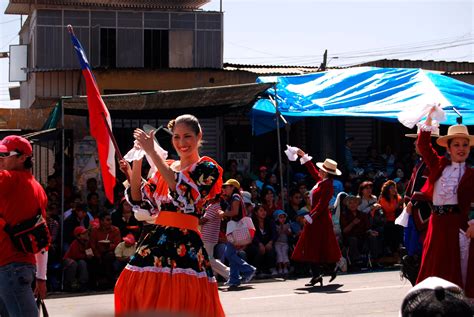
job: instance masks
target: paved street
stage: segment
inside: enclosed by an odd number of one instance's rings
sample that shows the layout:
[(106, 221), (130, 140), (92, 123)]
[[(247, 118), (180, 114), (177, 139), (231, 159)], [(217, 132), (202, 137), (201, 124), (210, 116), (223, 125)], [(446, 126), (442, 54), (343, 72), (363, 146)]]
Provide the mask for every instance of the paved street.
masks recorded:
[[(397, 271), (383, 272), (345, 275), (340, 275), (332, 284), (310, 288), (303, 286), (309, 279), (289, 280), (285, 281), (280, 280), (251, 283), (235, 291), (227, 291), (226, 287), (220, 287), (220, 297), (227, 316), (396, 316), (403, 297), (410, 288), (409, 281), (401, 281), (398, 270)], [(113, 316), (113, 294), (108, 294), (48, 299), (46, 302), (51, 316)]]

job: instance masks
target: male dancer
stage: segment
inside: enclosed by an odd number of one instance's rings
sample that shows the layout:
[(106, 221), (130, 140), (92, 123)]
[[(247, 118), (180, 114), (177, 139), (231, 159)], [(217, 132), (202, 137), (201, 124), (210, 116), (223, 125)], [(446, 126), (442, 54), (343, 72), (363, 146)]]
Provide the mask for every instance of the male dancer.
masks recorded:
[[(405, 134), (406, 137), (415, 139), (414, 143), (417, 156), (417, 160), (412, 172), (410, 180), (407, 186), (404, 199), (406, 207), (401, 215), (397, 219), (396, 223), (404, 226), (404, 243), (406, 250), (406, 254), (402, 258), (402, 266), (401, 271), (402, 275), (410, 281), (412, 285), (415, 285), (420, 266), (422, 250), (428, 224), (429, 218), (431, 214), (431, 201), (421, 190), (425, 183), (429, 174), (428, 168), (422, 159), (416, 145), (417, 134)], [(439, 136), (433, 132), (432, 136)]]

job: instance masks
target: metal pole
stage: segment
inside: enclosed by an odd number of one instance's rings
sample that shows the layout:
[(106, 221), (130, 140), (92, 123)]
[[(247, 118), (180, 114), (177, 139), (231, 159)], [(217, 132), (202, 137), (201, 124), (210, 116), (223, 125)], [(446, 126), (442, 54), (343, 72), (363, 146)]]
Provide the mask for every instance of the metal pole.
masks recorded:
[[(275, 107), (275, 114), (277, 131), (278, 153), (279, 164), (280, 182), (281, 197), (282, 203), (282, 209), (286, 208), (285, 207), (285, 198), (283, 194), (283, 190), (284, 184), (283, 179), (282, 158), (281, 140), (280, 133), (280, 129), (279, 122), (281, 115), (278, 108), (277, 94), (276, 85), (274, 86), (275, 92), (275, 99), (273, 100), (270, 95), (270, 99)], [(286, 120), (283, 121), (286, 123)]]
[[(65, 126), (64, 109), (62, 97), (59, 102), (61, 109), (61, 114), (62, 136), (61, 153), (62, 161), (61, 176), (62, 180), (61, 191), (61, 209), (60, 242), (60, 254), (62, 255), (64, 243), (64, 221), (65, 199)], [(61, 278), (61, 291), (64, 287), (64, 272), (62, 269)]]

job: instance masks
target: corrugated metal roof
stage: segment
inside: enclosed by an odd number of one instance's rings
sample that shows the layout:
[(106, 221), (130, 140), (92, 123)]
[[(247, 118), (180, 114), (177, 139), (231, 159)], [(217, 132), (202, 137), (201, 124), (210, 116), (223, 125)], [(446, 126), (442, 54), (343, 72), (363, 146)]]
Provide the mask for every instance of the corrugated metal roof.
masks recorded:
[(389, 68), (419, 68), (429, 70), (441, 71), (446, 72), (474, 72), (474, 62), (445, 61), (423, 60), (408, 60), (388, 59), (384, 59), (360, 64), (355, 66), (371, 66)]
[(21, 14), (28, 15), (33, 8), (60, 7), (69, 7), (73, 6), (78, 7), (86, 7), (91, 8), (95, 7), (99, 8), (132, 9), (171, 9), (192, 10), (196, 10), (200, 8), (204, 5), (210, 2), (210, 0), (115, 0), (113, 1), (107, 0), (28, 0), (10, 0), (4, 14)]
[[(213, 116), (219, 113), (227, 113), (233, 109), (245, 107), (250, 107), (260, 95), (273, 85), (271, 84), (251, 83), (253, 84), (246, 84), (176, 90), (158, 91), (146, 93), (138, 93), (114, 95), (104, 95), (103, 99), (109, 110), (114, 113), (113, 118), (120, 117), (121, 112), (129, 118), (135, 115), (143, 116), (144, 112), (149, 112), (155, 114), (162, 112), (169, 117), (174, 113), (181, 113), (185, 111), (192, 113), (212, 112)], [(87, 112), (87, 99), (85, 96), (62, 99), (66, 114), (83, 114)]]
[(300, 75), (304, 74), (317, 72), (319, 69), (319, 67), (311, 66), (273, 65), (258, 65), (242, 64), (224, 63), (223, 68), (229, 71), (245, 71), (261, 75)]

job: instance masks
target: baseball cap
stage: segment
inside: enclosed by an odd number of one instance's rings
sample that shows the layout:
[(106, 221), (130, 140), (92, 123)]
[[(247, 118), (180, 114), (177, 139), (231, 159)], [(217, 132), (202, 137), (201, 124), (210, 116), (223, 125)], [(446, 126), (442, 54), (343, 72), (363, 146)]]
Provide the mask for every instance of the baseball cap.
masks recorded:
[(0, 153), (4, 153), (14, 151), (16, 151), (27, 156), (31, 156), (32, 154), (32, 147), (30, 142), (26, 139), (20, 136), (14, 135), (9, 135), (11, 136), (6, 136), (0, 143)]
[(240, 189), (240, 184), (237, 180), (233, 179), (229, 179), (221, 186), (227, 186), (231, 185), (238, 189)]
[(81, 226), (77, 226), (74, 230), (73, 232), (74, 236), (77, 236), (82, 234), (88, 231), (87, 230), (85, 227)]
[(130, 244), (134, 244), (136, 242), (135, 238), (133, 234), (130, 233), (128, 234), (124, 237), (123, 236), (123, 241), (124, 241)]

